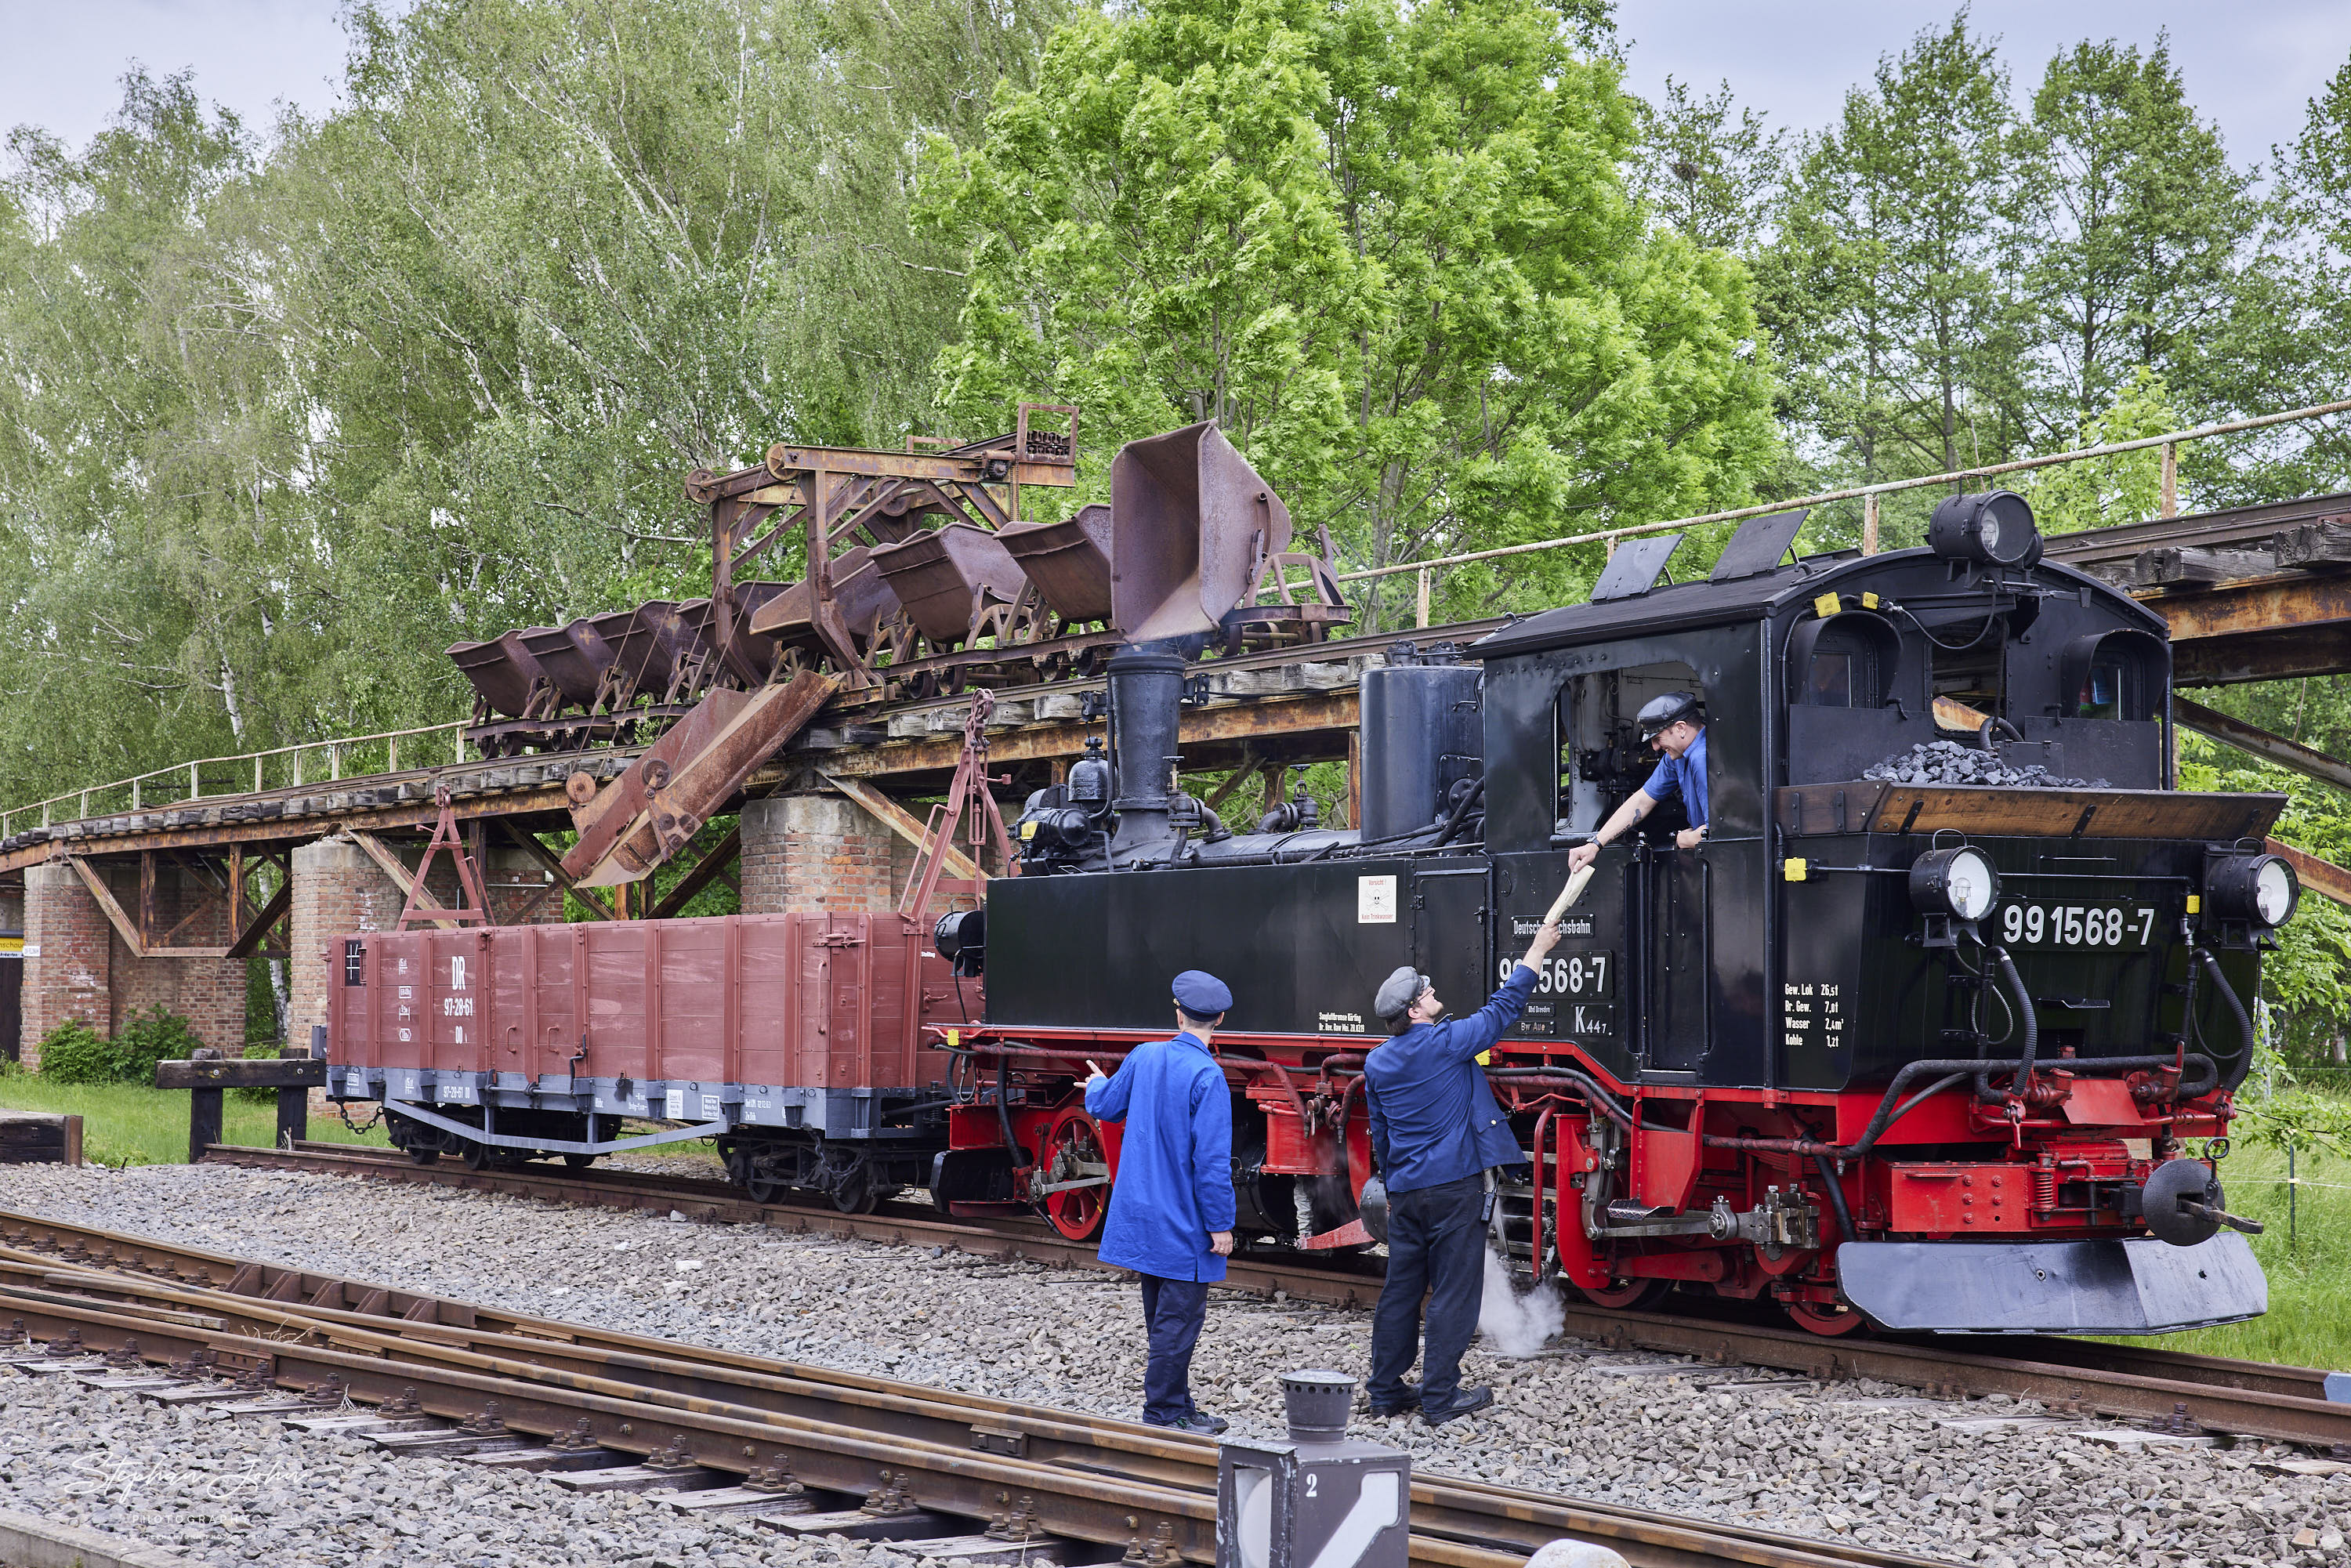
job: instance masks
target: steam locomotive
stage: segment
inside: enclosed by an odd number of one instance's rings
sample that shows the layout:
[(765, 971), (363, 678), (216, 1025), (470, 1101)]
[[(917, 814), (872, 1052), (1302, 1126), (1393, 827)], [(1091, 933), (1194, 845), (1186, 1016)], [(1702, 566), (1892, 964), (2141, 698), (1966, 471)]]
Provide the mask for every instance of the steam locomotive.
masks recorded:
[[(1216, 603), (1165, 607), (1108, 663), (1105, 743), (1027, 800), (1013, 826), (1019, 874), (988, 883), (985, 907), (937, 915), (802, 914), (568, 928), (358, 934), (339, 951), (330, 1092), (387, 1103), (395, 1135), (422, 1158), (610, 1152), (622, 1117), (684, 1123), (653, 1138), (717, 1134), (732, 1172), (758, 1194), (812, 1188), (848, 1208), (914, 1185), (949, 1213), (1038, 1212), (1080, 1240), (1097, 1231), (1119, 1166), (1119, 1131), (1082, 1109), (1083, 1063), (1167, 1032), (1169, 976), (1207, 968), (1238, 999), (1215, 1044), (1234, 1095), (1238, 1229), (1255, 1245), (1322, 1251), (1374, 1245), (1382, 1221), (1360, 1083), (1379, 979), (1410, 963), (1451, 1001), (1473, 1006), (1506, 974), (1564, 883), (1570, 855), (1651, 772), (1634, 717), (1656, 695), (1691, 691), (1705, 706), (1710, 817), (1700, 846), (1677, 850), (1674, 802), (1604, 849), (1525, 1012), (1487, 1065), (1525, 1158), (1502, 1173), (1493, 1239), (1523, 1280), (1557, 1279), (1598, 1303), (1639, 1305), (1673, 1289), (1774, 1303), (1809, 1330), (2156, 1333), (2262, 1312), (2267, 1287), (2210, 1161), (2188, 1156), (2188, 1139), (2222, 1139), (2252, 1050), (2261, 954), (2299, 898), (2292, 868), (2262, 850), (2283, 798), (2177, 790), (2162, 620), (2099, 581), (2044, 559), (2029, 507), (2002, 492), (1946, 500), (1923, 549), (1787, 559), (1801, 514), (1750, 520), (1705, 579), (1662, 582), (1679, 537), (1626, 542), (1585, 602), (1517, 621), (1467, 648), (1397, 649), (1363, 678), (1357, 826), (1329, 830), (1301, 797), (1238, 834), (1178, 787), (1178, 719), (1191, 659), (1218, 631)], [(2038, 783), (1947, 783), (1898, 759), (1953, 740)], [(1113, 506), (1166, 462), (1140, 442), (1118, 456)]]

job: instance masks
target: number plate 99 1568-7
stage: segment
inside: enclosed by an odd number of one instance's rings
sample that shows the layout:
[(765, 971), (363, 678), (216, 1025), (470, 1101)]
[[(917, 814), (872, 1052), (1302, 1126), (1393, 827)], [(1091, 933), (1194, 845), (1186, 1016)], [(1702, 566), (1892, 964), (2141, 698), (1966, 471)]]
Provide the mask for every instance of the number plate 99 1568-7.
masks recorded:
[(2010, 902), (1997, 910), (1988, 925), (2002, 945), (2014, 947), (2137, 950), (2150, 946), (2157, 933), (2158, 916), (2154, 906), (2138, 904), (2098, 903), (2069, 904)]

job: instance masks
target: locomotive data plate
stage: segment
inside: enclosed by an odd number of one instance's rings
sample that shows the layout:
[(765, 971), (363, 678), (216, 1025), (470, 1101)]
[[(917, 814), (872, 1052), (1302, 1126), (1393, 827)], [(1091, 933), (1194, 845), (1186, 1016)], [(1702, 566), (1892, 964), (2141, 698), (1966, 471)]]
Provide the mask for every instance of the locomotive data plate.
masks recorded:
[(2041, 904), (2017, 901), (1997, 909), (1987, 925), (1998, 932), (2000, 940), (2008, 946), (2074, 950), (2139, 950), (2152, 946), (2162, 933), (2158, 910), (2150, 904), (2129, 903)]
[[(1602, 1000), (1615, 995), (1617, 955), (1608, 951), (1584, 951), (1569, 954), (1554, 954), (1535, 968), (1539, 978), (1533, 993), (1536, 997), (1555, 997), (1570, 999)], [(1499, 965), (1499, 978), (1506, 982), (1520, 960), (1506, 959)]]

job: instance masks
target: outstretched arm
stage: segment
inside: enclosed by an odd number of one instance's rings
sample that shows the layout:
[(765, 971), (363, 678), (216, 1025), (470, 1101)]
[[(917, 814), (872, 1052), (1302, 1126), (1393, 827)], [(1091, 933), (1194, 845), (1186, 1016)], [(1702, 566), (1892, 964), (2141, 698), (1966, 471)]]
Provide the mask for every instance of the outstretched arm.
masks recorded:
[(1546, 921), (1539, 929), (1522, 959), (1515, 965), (1509, 978), (1477, 1013), (1453, 1027), (1447, 1044), (1452, 1054), (1458, 1059), (1473, 1059), (1488, 1051), (1522, 1011), (1539, 978), (1541, 967), (1561, 936), (1556, 922)]
[(1599, 829), (1592, 841), (1570, 850), (1569, 864), (1571, 872), (1583, 868), (1595, 861), (1602, 846), (1628, 831), (1653, 811), (1660, 801), (1647, 792), (1646, 787), (1628, 797)]
[(1091, 1061), (1087, 1063), (1092, 1073), (1084, 1086), (1084, 1105), (1089, 1113), (1102, 1121), (1123, 1122), (1128, 1112), (1132, 1092), (1132, 1076), (1129, 1070), (1134, 1057), (1131, 1054), (1122, 1061), (1115, 1075), (1105, 1076), (1099, 1065)]

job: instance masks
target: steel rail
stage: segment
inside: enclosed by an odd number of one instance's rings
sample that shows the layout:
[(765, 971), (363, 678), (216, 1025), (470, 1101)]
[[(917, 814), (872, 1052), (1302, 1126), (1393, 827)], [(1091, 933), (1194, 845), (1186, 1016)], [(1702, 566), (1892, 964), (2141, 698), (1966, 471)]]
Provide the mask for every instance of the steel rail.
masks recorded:
[[(2032, 1399), (2059, 1407), (2144, 1420), (2187, 1421), (2205, 1429), (2325, 1448), (2351, 1443), (2351, 1406), (2325, 1399), (2324, 1371), (2053, 1336), (1954, 1336), (1824, 1338), (1806, 1331), (1717, 1318), (1605, 1309), (1570, 1299), (1564, 1306), (1566, 1334), (1615, 1346), (1792, 1372), (1815, 1378), (1865, 1377), (1929, 1390)], [(205, 1157), (231, 1164), (449, 1185), (567, 1201), (643, 1207), (663, 1203), (714, 1218), (914, 1246), (947, 1247), (982, 1256), (1079, 1269), (1102, 1269), (1091, 1245), (1071, 1242), (1042, 1227), (944, 1219), (911, 1205), (890, 1214), (857, 1216), (788, 1205), (758, 1205), (716, 1182), (705, 1198), (648, 1192), (641, 1204), (624, 1183), (584, 1184), (574, 1172), (437, 1170), (400, 1160), (212, 1145)], [(1235, 1256), (1226, 1283), (1232, 1289), (1334, 1305), (1369, 1306), (1379, 1291), (1376, 1266), (1361, 1258), (1278, 1261)], [(578, 1186), (583, 1197), (559, 1197), (565, 1186)]]
[[(1153, 1542), (1187, 1561), (1213, 1561), (1216, 1446), (1201, 1438), (1091, 1416), (549, 1322), (27, 1217), (0, 1215), (13, 1246), (0, 1250), (0, 1307), (55, 1340), (130, 1359), (193, 1358), (201, 1351), (260, 1383), (326, 1390), (371, 1404), (413, 1400), (424, 1413), (515, 1432), (590, 1440), (618, 1454), (671, 1454), (723, 1472), (783, 1467), (805, 1485), (853, 1494), (896, 1487), (917, 1506), (970, 1517), (1000, 1516), (1016, 1505), (1050, 1532), (1129, 1548), (1132, 1561), (1151, 1561)], [(1451, 1479), (1415, 1479), (1413, 1561), (1437, 1568), (1505, 1568), (1562, 1533), (1606, 1542), (1641, 1568), (1738, 1563), (1767, 1568), (1906, 1567), (1923, 1559)], [(370, 1313), (298, 1299), (279, 1301), (181, 1279), (185, 1272), (260, 1287), (273, 1279), (381, 1303)], [(21, 1245), (37, 1239), (119, 1266), (53, 1260)]]

